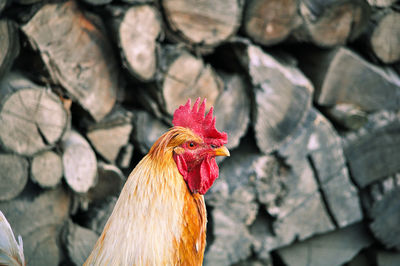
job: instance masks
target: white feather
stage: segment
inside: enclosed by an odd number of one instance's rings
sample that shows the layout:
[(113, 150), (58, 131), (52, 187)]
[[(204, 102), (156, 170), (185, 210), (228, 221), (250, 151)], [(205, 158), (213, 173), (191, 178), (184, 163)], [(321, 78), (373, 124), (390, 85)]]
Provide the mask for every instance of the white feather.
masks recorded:
[(0, 265), (5, 265), (16, 266), (25, 265), (25, 262), (23, 250), (23, 244), (21, 236), (18, 237), (19, 243), (17, 243), (10, 225), (2, 212), (0, 210)]

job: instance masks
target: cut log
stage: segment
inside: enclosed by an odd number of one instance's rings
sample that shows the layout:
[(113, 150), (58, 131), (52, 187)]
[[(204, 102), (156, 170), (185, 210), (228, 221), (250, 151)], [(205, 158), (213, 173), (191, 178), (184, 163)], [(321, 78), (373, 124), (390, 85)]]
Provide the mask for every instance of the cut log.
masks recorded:
[[(363, 218), (362, 212), (356, 187), (352, 184), (346, 164), (343, 150), (341, 140), (327, 119), (325, 118), (312, 107), (302, 127), (297, 129), (291, 141), (281, 146), (277, 153), (280, 158), (284, 158), (286, 165), (299, 175), (304, 171), (304, 167), (311, 168), (314, 178), (318, 185), (318, 190), (321, 194), (321, 197), (328, 215), (336, 227), (343, 227), (359, 221)], [(268, 180), (266, 187), (270, 193), (263, 193), (266, 195), (278, 195), (274, 190), (274, 186), (270, 186), (273, 182)]]
[[(19, 36), (16, 24), (9, 20), (3, 19), (0, 22), (0, 36), (3, 36), (0, 39), (0, 48), (2, 52), (0, 54), (0, 79), (8, 72), (12, 65), (14, 60), (18, 56), (20, 49), (19, 40)], [(2, 3), (7, 3), (7, 1), (2, 1)], [(0, 5), (0, 14), (1, 12), (1, 4)]]
[(114, 108), (112, 112), (107, 115), (103, 120), (95, 124), (90, 125), (86, 134), (89, 140), (97, 152), (109, 162), (114, 164), (122, 147), (126, 145), (129, 141), (130, 136), (132, 129), (132, 114), (121, 107), (119, 108)]
[(372, 244), (373, 240), (368, 234), (367, 229), (360, 223), (358, 223), (342, 229), (323, 235), (318, 236), (290, 246), (277, 250), (277, 252), (287, 266), (298, 266), (341, 265), (351, 260), (362, 249)]
[(93, 203), (95, 204), (109, 197), (118, 197), (124, 184), (126, 179), (121, 171), (116, 166), (99, 162), (98, 165), (98, 177), (96, 185), (87, 191), (86, 197), (89, 201), (89, 203)]
[(278, 179), (277, 183), (282, 187), (282, 191), (274, 197), (273, 190), (267, 189), (269, 197), (263, 197), (268, 200), (264, 202), (267, 212), (275, 218), (272, 228), (273, 236), (267, 235), (264, 239), (260, 253), (264, 253), (270, 251), (279, 247), (288, 245), (296, 240), (303, 240), (317, 234), (328, 232), (334, 230), (335, 226), (328, 213), (322, 197), (318, 189), (318, 185), (313, 175), (313, 170), (305, 159), (302, 166), (298, 166), (290, 170), (283, 166), (278, 174), (274, 173), (274, 178)]
[(389, 7), (394, 4), (397, 0), (367, 0), (367, 1), (371, 6), (380, 7)]
[(218, 74), (222, 79), (225, 86), (223, 91), (220, 95), (215, 103), (214, 115), (217, 117), (216, 122), (216, 127), (218, 130), (227, 132), (229, 141), (226, 146), (230, 149), (232, 149), (238, 146), (241, 139), (247, 131), (250, 120), (250, 100), (247, 89), (249, 86), (243, 76), (220, 73)]
[(125, 169), (129, 168), (131, 164), (131, 161), (133, 156), (134, 150), (134, 146), (130, 143), (129, 143), (123, 147), (122, 148), (120, 151), (117, 161), (117, 164), (120, 168)]
[(68, 185), (69, 185), (72, 190), (78, 193), (86, 193), (95, 183), (97, 175), (97, 162), (95, 154), (91, 147), (84, 137), (83, 137), (76, 131), (72, 130), (64, 137), (62, 142), (63, 154), (62, 158), (64, 171), (64, 176)]
[(389, 9), (378, 13), (373, 17), (373, 22), (370, 23), (370, 27), (368, 31), (365, 32), (368, 34), (367, 40), (368, 39), (371, 49), (374, 55), (378, 58), (384, 63), (388, 64), (396, 62), (400, 60), (400, 13)]
[(382, 198), (378, 201), (374, 203), (370, 212), (371, 217), (373, 220), (369, 226), (373, 234), (388, 250), (393, 248), (400, 251), (400, 229), (398, 225), (400, 224), (400, 186), (388, 193), (384, 194)]
[(378, 113), (369, 117), (369, 122), (361, 129), (351, 134), (347, 134), (344, 140), (344, 150), (351, 174), (357, 184), (361, 187), (365, 187), (375, 181), (376, 181), (400, 171), (400, 166), (398, 158), (400, 158), (400, 123), (399, 114), (383, 113)]
[(44, 5), (35, 15), (22, 29), (29, 39), (33, 47), (38, 49), (54, 82), (61, 84), (71, 95), (73, 99), (79, 102), (83, 108), (87, 110), (95, 120), (101, 120), (107, 113), (111, 111), (116, 99), (118, 84), (118, 69), (110, 45), (98, 28), (83, 15), (74, 1), (69, 1), (65, 3)]
[(296, 128), (301, 126), (311, 106), (313, 89), (312, 85), (304, 75), (296, 68), (290, 65), (282, 63), (270, 55), (264, 52), (258, 47), (249, 45), (244, 51), (239, 50), (237, 51), (242, 63), (249, 74), (254, 90), (255, 97), (253, 115), (253, 125), (258, 146), (265, 154), (274, 151), (281, 145), (289, 140)]
[(192, 0), (165, 0), (161, 2), (168, 24), (177, 38), (187, 42), (189, 45), (215, 46), (226, 40), (231, 36), (235, 34), (240, 24), (242, 8), (237, 0), (223, 0), (219, 1), (205, 0), (200, 1)]
[(400, 263), (400, 252), (393, 252), (381, 250), (379, 250), (376, 255), (376, 258), (377, 266), (398, 266)]
[(5, 200), (9, 200), (17, 196), (21, 193), (25, 186), (28, 180), (29, 173), (28, 172), (29, 163), (26, 159), (17, 155), (9, 154), (0, 154), (0, 181), (0, 201)]
[(15, 3), (17, 3), (23, 5), (29, 5), (37, 3), (41, 1), (42, 0), (11, 0)]
[(136, 120), (134, 126), (134, 130), (133, 135), (134, 143), (139, 149), (143, 154), (147, 154), (150, 149), (154, 143), (161, 135), (167, 131), (169, 127), (156, 118), (152, 115), (147, 112), (143, 111), (136, 111), (135, 114)]
[(306, 40), (323, 47), (330, 47), (344, 44), (349, 40), (353, 40), (362, 32), (366, 25), (370, 16), (370, 7), (364, 0), (331, 0), (327, 1), (323, 0), (301, 0), (299, 7), (299, 11), (303, 19), (303, 25), (294, 33), (294, 37), (298, 40), (302, 41)]
[(351, 183), (348, 170), (346, 166), (341, 140), (327, 119), (318, 113), (314, 122), (312, 131), (307, 144), (308, 154), (307, 158), (314, 172), (314, 175), (317, 180), (325, 204), (331, 218), (338, 227), (344, 227), (362, 220), (363, 216), (358, 196), (358, 192), (354, 185)]
[(31, 179), (40, 186), (44, 188), (51, 188), (57, 186), (60, 182), (63, 175), (63, 169), (62, 160), (60, 156), (56, 153), (52, 151), (46, 151), (36, 155), (32, 160), (31, 165)]
[(301, 19), (298, 13), (298, 0), (275, 0), (271, 1), (265, 0), (251, 0), (246, 2), (244, 13), (243, 24), (244, 30), (247, 35), (256, 42), (265, 45), (271, 45), (279, 43), (288, 37), (294, 28), (295, 29), (301, 23)]
[(254, 185), (254, 171), (253, 164), (261, 155), (258, 151), (256, 145), (241, 145), (235, 154), (233, 151), (230, 159), (223, 162), (220, 167), (220, 176), (210, 190), (206, 195), (206, 203), (212, 206), (211, 217), (214, 239), (207, 252), (205, 258), (205, 265), (232, 265), (248, 257), (251, 253), (251, 248), (253, 240), (247, 227), (254, 222), (258, 211), (258, 207)]
[(217, 98), (223, 89), (222, 81), (218, 76), (210, 65), (204, 63), (202, 59), (194, 57), (194, 56), (187, 52), (174, 46), (168, 46), (163, 51), (164, 60), (161, 63), (161, 72), (164, 74), (158, 82), (163, 99), (160, 105), (164, 105), (165, 111), (172, 116), (175, 110), (181, 105), (185, 104), (189, 97), (194, 102), (198, 97), (207, 98), (206, 110), (215, 105)]
[(114, 27), (117, 33), (119, 46), (121, 50), (121, 55), (124, 61), (124, 66), (128, 69), (131, 74), (140, 79), (146, 81), (152, 79), (156, 71), (157, 64), (156, 55), (156, 39), (161, 32), (161, 19), (157, 9), (149, 5), (141, 5), (139, 6), (133, 6), (124, 12), (123, 13), (122, 18), (114, 20)]
[(85, 215), (86, 220), (84, 218), (85, 223), (84, 225), (95, 232), (99, 235), (103, 232), (104, 227), (108, 220), (111, 215), (117, 201), (117, 197), (111, 197), (107, 198), (103, 201), (96, 204), (93, 204)]
[(60, 230), (68, 215), (70, 200), (68, 195), (60, 186), (57, 189), (47, 190), (40, 194), (30, 188), (22, 193), (18, 198), (5, 202), (0, 202), (0, 208), (8, 220), (14, 232), (15, 236), (21, 235), (23, 240), (25, 261), (33, 266), (43, 266), (41, 265), (58, 266), (63, 258), (62, 248), (58, 240)]
[(356, 130), (362, 127), (368, 120), (366, 112), (362, 111), (357, 107), (350, 104), (337, 104), (332, 107), (325, 110), (329, 118), (330, 118), (335, 122), (342, 127), (346, 129), (352, 130)]
[(10, 4), (11, 0), (4, 0), (0, 2), (0, 15), (4, 9)]
[(318, 49), (308, 50), (305, 54), (303, 49), (298, 52), (300, 67), (311, 80), (315, 86), (315, 99), (318, 104), (322, 106), (333, 106), (336, 104), (351, 104), (359, 108), (363, 111), (372, 112), (384, 109), (391, 110), (399, 109), (400, 105), (400, 79), (394, 72), (389, 69), (382, 69), (367, 62), (358, 55), (347, 48), (340, 48), (332, 50), (320, 50)]
[(76, 224), (69, 220), (65, 225), (63, 229), (62, 236), (63, 241), (69, 260), (75, 264), (73, 265), (83, 265), (86, 260), (89, 256), (98, 238), (97, 234), (91, 230), (80, 226)]
[[(114, 0), (80, 0), (90, 5), (98, 6), (103, 5), (109, 4)], [(81, 263), (77, 265), (83, 264)]]
[(59, 98), (49, 90), (34, 84), (19, 73), (9, 73), (2, 81), (0, 85), (0, 141), (4, 149), (23, 155), (30, 156), (40, 151), (47, 149), (54, 145), (63, 135), (69, 122), (68, 115)]

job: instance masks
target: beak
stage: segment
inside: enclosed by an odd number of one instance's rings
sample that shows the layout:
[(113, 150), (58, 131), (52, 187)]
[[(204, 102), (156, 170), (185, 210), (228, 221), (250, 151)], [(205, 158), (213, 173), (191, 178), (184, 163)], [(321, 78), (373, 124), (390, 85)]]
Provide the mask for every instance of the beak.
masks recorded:
[(229, 151), (225, 146), (222, 146), (214, 150), (214, 155), (217, 156), (228, 156), (228, 157), (230, 156), (230, 152)]

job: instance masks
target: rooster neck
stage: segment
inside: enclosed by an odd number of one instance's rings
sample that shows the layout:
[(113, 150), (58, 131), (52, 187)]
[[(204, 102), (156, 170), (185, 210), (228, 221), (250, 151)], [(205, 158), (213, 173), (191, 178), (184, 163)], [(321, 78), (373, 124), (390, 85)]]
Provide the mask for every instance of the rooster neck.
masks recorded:
[[(174, 265), (185, 264), (188, 254), (194, 255), (200, 260), (200, 264), (196, 263), (191, 265), (200, 265), (203, 257), (205, 241), (205, 211), (203, 195), (192, 195), (177, 168), (172, 156), (168, 157), (161, 161), (155, 160), (149, 156), (145, 156), (130, 175), (122, 191), (111, 216), (85, 265)], [(185, 243), (191, 247), (185, 249)]]

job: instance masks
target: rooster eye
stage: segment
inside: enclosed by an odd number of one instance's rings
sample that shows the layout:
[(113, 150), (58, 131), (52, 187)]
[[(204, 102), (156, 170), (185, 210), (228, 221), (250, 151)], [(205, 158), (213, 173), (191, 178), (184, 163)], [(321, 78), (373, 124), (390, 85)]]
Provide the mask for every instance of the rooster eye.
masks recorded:
[(217, 148), (217, 145), (211, 144), (211, 148), (213, 149)]
[(188, 146), (190, 149), (194, 149), (196, 147), (196, 143), (192, 142), (189, 142)]

